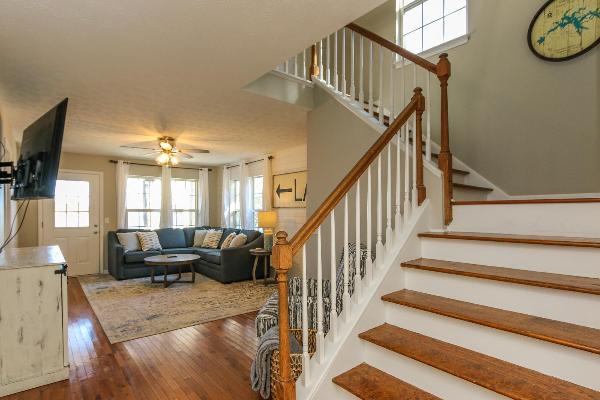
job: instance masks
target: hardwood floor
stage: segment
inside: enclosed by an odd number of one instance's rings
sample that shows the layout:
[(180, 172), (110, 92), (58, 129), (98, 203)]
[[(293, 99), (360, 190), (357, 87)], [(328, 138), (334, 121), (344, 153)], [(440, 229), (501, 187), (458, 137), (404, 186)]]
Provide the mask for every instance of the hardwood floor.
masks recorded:
[(70, 376), (69, 380), (4, 397), (3, 400), (52, 400), (73, 399), (94, 400), (117, 399), (186, 399), (260, 399), (258, 395), (251, 390), (249, 380), (250, 365), (257, 345), (254, 326), (255, 312), (244, 314), (170, 332), (111, 345), (104, 333), (76, 278), (68, 278)]

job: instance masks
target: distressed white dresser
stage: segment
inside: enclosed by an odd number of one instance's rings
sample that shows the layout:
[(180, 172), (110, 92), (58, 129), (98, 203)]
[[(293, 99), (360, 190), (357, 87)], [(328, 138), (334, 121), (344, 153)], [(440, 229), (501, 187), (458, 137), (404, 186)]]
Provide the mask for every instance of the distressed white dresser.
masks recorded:
[(4, 250), (0, 255), (0, 397), (13, 393), (69, 378), (67, 337), (67, 284), (65, 260), (58, 246), (43, 246), (41, 247), (15, 248)]

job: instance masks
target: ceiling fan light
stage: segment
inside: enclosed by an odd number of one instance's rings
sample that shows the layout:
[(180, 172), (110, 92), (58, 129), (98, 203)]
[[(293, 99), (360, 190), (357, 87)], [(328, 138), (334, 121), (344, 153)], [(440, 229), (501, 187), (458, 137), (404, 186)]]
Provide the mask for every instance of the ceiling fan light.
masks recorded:
[(178, 158), (174, 156), (171, 156), (170, 161), (172, 165), (177, 165), (179, 162)]
[(165, 153), (161, 153), (156, 159), (157, 163), (161, 165), (165, 164), (169, 162), (169, 154)]
[(173, 146), (168, 141), (164, 140), (159, 142), (159, 146), (164, 150), (168, 151), (172, 150)]

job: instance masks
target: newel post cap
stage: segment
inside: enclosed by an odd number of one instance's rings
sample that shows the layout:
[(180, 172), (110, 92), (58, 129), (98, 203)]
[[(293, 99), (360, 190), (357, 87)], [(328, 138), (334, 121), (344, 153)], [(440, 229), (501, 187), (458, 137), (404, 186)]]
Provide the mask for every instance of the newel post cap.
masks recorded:
[(289, 270), (292, 266), (292, 259), (293, 255), (291, 246), (287, 240), (288, 234), (284, 231), (279, 231), (276, 235), (276, 241), (275, 245), (272, 250), (272, 264), (275, 269), (285, 271)]
[(448, 59), (448, 55), (447, 53), (443, 53), (439, 55), (439, 60), (437, 64), (436, 73), (439, 79), (443, 78), (447, 80), (450, 77), (451, 73), (451, 64), (449, 60)]

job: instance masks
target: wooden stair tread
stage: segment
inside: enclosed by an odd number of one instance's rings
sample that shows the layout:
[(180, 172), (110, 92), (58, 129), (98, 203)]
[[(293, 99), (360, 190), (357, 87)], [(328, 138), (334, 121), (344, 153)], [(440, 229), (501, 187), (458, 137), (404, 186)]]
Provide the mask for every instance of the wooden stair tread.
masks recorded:
[(477, 190), (490, 192), (494, 190), (494, 189), (488, 187), (484, 187), (480, 186), (467, 184), (462, 183), (452, 182), (453, 186), (455, 187), (468, 189)]
[(360, 338), (445, 372), (513, 399), (528, 400), (538, 400), (542, 398), (546, 400), (583, 400), (600, 399), (600, 392), (565, 381), (486, 355), (388, 324), (384, 324), (360, 334)]
[(382, 296), (382, 300), (409, 307), (469, 322), (558, 344), (594, 353), (600, 354), (600, 329), (592, 328), (515, 312), (490, 307), (447, 298), (405, 289)]
[(478, 278), (500, 281), (518, 284), (578, 292), (596, 295), (600, 295), (600, 279), (594, 278), (525, 270), (466, 263), (455, 262), (435, 259), (420, 258), (415, 260), (409, 261), (402, 264), (403, 267)]
[(536, 199), (516, 199), (494, 200), (468, 201), (453, 201), (453, 205), (461, 206), (468, 205), (494, 205), (509, 204), (513, 205), (520, 204), (550, 204), (583, 203), (596, 203), (600, 202), (600, 198), (538, 198)]
[(553, 236), (531, 235), (508, 234), (473, 232), (427, 232), (419, 234), (419, 237), (446, 239), (485, 241), (512, 243), (548, 245), (582, 247), (600, 248), (600, 238), (573, 237)]
[(439, 400), (439, 398), (428, 393), (378, 369), (365, 363), (362, 363), (346, 372), (333, 378), (332, 381), (357, 397), (364, 400), (387, 400), (400, 399), (423, 400)]

